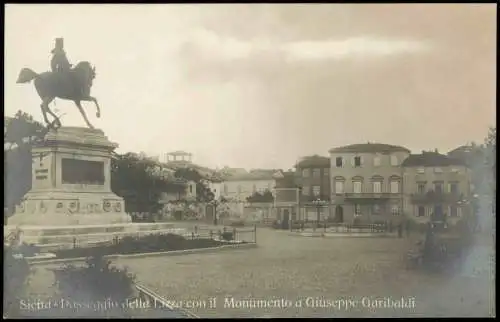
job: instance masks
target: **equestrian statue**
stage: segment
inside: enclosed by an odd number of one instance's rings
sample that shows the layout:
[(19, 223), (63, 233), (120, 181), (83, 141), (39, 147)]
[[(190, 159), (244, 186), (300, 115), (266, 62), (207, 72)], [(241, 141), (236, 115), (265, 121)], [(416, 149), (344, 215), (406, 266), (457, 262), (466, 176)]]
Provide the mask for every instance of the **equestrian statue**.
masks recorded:
[[(73, 67), (69, 62), (64, 51), (63, 38), (56, 38), (55, 47), (52, 51), (51, 67), (52, 71), (39, 74), (28, 68), (23, 68), (18, 76), (17, 83), (27, 83), (33, 80), (36, 90), (42, 101), (41, 108), (44, 120), (48, 127), (54, 127), (55, 123), (60, 128), (61, 123), (58, 117), (49, 109), (49, 104), (56, 98), (73, 101), (80, 112), (89, 128), (94, 128), (89, 121), (83, 108), (80, 101), (93, 101), (97, 108), (96, 117), (100, 118), (100, 108), (96, 98), (90, 95), (92, 83), (96, 75), (95, 69), (89, 62), (85, 61), (80, 62)], [(48, 120), (47, 113), (54, 117), (54, 122)]]

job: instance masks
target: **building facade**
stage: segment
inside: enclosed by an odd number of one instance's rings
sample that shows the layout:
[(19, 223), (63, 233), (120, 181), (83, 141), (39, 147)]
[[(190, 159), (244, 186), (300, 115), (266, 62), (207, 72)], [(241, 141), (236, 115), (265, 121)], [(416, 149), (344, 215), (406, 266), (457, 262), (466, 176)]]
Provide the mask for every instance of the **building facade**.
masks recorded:
[(253, 172), (252, 171), (242, 174), (236, 174), (223, 178), (220, 189), (220, 196), (229, 201), (240, 202), (246, 202), (248, 197), (257, 192), (262, 193), (266, 191), (273, 191), (275, 184), (274, 171), (262, 172), (264, 171)]
[(288, 229), (290, 221), (294, 221), (298, 219), (299, 208), (300, 192), (299, 187), (297, 183), (295, 171), (279, 171), (275, 176), (276, 184), (273, 192), (274, 200), (274, 218), (282, 229)]
[(330, 157), (331, 211), (335, 221), (340, 222), (351, 222), (356, 221), (366, 223), (372, 223), (389, 221), (396, 222), (401, 220), (403, 197), (402, 185), (403, 181), (403, 176), (401, 164), (410, 155), (410, 151), (405, 147), (378, 143), (367, 143), (365, 144), (356, 144), (330, 149)]
[(446, 221), (452, 224), (462, 217), (470, 214), (472, 209), (471, 200), (471, 174), (469, 169), (462, 160), (454, 158), (434, 152), (425, 152), (409, 156), (402, 164), (404, 172), (404, 211), (407, 216), (417, 222), (422, 223), (430, 221), (444, 221), (446, 216)]
[(317, 221), (319, 215), (319, 220), (323, 221), (330, 216), (329, 206), (330, 202), (330, 158), (317, 155), (304, 157), (296, 163), (296, 184), (300, 187), (300, 205), (299, 220), (312, 221)]

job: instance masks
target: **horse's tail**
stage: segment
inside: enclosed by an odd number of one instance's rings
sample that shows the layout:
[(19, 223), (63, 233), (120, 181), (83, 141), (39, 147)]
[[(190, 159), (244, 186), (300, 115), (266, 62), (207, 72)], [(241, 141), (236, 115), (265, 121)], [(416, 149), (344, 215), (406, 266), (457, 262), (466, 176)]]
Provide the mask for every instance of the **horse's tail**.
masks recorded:
[(17, 80), (17, 83), (27, 83), (31, 81), (37, 77), (38, 75), (37, 73), (32, 70), (28, 68), (23, 68), (20, 73)]

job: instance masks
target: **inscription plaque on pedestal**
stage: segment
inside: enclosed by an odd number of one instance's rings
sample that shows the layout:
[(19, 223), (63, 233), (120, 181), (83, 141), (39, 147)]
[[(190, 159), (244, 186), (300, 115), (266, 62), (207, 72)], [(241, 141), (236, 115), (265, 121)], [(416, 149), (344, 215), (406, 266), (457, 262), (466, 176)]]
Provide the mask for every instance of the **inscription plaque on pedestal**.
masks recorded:
[(61, 166), (62, 176), (62, 184), (78, 184), (99, 185), (103, 185), (105, 181), (104, 166), (104, 162), (63, 158)]

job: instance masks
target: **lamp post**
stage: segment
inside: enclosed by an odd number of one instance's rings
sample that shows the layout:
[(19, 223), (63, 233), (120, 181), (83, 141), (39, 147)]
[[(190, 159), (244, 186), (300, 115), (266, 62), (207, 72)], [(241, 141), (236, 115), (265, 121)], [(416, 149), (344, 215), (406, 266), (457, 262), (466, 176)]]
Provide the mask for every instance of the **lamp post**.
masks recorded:
[(221, 202), (216, 196), (216, 194), (214, 194), (214, 199), (212, 199), (209, 203), (213, 208), (213, 223), (214, 225), (218, 225), (217, 210), (218, 206), (222, 203)]
[(317, 212), (317, 220), (316, 225), (318, 228), (320, 221), (320, 212), (321, 208), (325, 206), (327, 202), (326, 201), (319, 198), (315, 200), (314, 199), (312, 203), (316, 206)]

